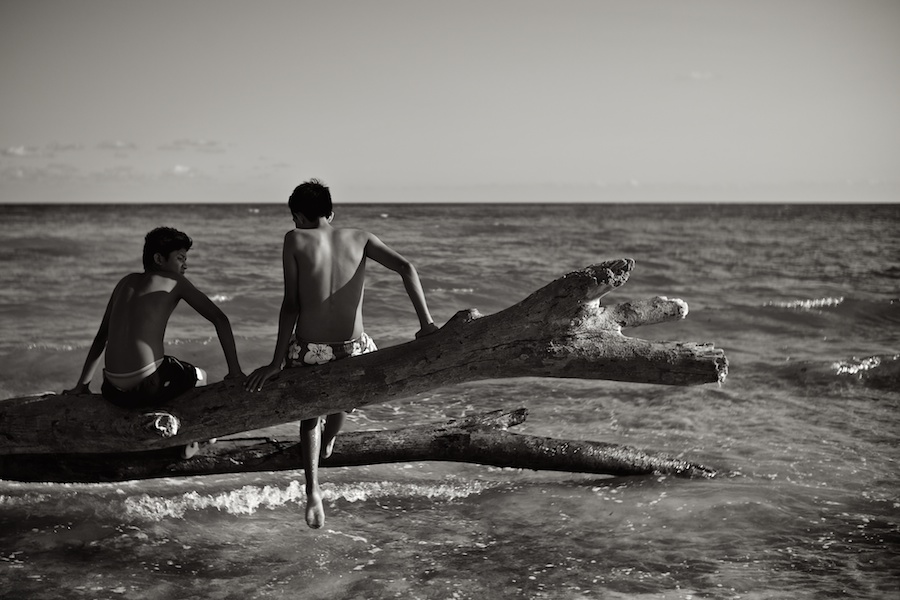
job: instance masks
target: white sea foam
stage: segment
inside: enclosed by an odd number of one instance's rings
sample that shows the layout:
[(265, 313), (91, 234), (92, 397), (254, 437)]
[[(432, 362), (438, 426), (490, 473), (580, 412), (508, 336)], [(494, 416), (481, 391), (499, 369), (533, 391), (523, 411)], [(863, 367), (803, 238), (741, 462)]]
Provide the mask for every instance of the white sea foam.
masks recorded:
[(219, 304), (229, 302), (233, 300), (233, 296), (228, 295), (224, 294), (215, 294), (209, 297), (213, 302)]
[(801, 310), (809, 310), (840, 306), (844, 301), (844, 297), (835, 298), (831, 297), (816, 299), (803, 299), (788, 301), (779, 301), (767, 302), (762, 306), (775, 306), (773, 307)]
[[(44, 502), (51, 498), (49, 494), (33, 493), (29, 493), (21, 495), (10, 495), (0, 494), (0, 508), (9, 508), (23, 506), (32, 506), (39, 503)], [(9, 487), (17, 482), (4, 482), (4, 487)]]
[(452, 293), (467, 294), (471, 294), (475, 292), (475, 288), (433, 288), (428, 291), (435, 293)]
[(468, 482), (464, 484), (423, 484), (386, 482), (367, 482), (344, 486), (338, 486), (323, 490), (324, 498), (333, 500), (340, 499), (350, 502), (364, 501), (386, 497), (424, 498), (430, 499), (453, 500), (478, 494), (495, 485), (478, 481)]
[[(868, 372), (882, 365), (884, 356), (873, 356), (861, 359), (854, 358), (848, 361), (839, 361), (830, 365), (837, 375), (853, 375), (862, 378)], [(889, 359), (897, 361), (900, 355), (894, 355)]]
[(27, 350), (32, 351), (42, 351), (65, 352), (69, 352), (77, 350), (82, 350), (86, 345), (79, 345), (64, 343), (47, 343), (43, 342), (41, 343), (28, 343), (26, 346)]
[[(125, 513), (132, 518), (157, 521), (167, 518), (184, 518), (188, 512), (214, 509), (234, 515), (250, 515), (261, 509), (273, 509), (290, 504), (301, 504), (305, 502), (306, 494), (300, 481), (293, 481), (286, 486), (244, 486), (236, 490), (207, 494), (191, 491), (180, 495), (167, 497), (144, 494), (127, 498), (124, 502)], [(472, 482), (464, 484), (424, 484), (389, 482), (364, 482), (350, 485), (338, 485), (326, 484), (321, 487), (324, 501), (361, 502), (388, 497), (425, 498), (432, 500), (454, 500), (478, 494), (498, 483)]]
[(130, 516), (154, 520), (160, 520), (164, 518), (183, 518), (187, 512), (213, 508), (231, 514), (253, 514), (260, 508), (275, 508), (292, 502), (297, 503), (306, 497), (298, 481), (294, 481), (284, 488), (272, 486), (245, 486), (236, 490), (214, 494), (201, 494), (195, 491), (188, 492), (178, 496), (168, 497), (153, 496), (146, 494), (128, 498), (124, 501), (126, 513)]

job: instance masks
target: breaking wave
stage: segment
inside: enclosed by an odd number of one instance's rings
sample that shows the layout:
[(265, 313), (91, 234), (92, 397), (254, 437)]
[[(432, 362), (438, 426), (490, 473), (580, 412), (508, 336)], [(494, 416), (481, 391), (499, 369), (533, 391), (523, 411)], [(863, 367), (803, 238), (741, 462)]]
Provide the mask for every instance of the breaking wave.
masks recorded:
[(764, 303), (763, 306), (805, 311), (826, 308), (837, 307), (844, 303), (844, 297), (835, 298), (833, 297), (827, 297), (818, 299), (799, 299), (787, 301), (772, 301)]
[[(306, 495), (301, 481), (293, 481), (285, 486), (258, 486), (250, 485), (234, 490), (211, 494), (203, 494), (193, 491), (178, 496), (168, 497), (153, 496), (146, 494), (127, 498), (123, 505), (128, 516), (144, 520), (159, 520), (167, 518), (184, 518), (188, 512), (214, 509), (233, 515), (246, 515), (254, 513), (261, 509), (274, 509), (291, 504), (305, 503)], [(361, 502), (389, 497), (417, 498), (449, 501), (479, 494), (496, 484), (486, 484), (481, 482), (461, 484), (426, 484), (383, 482), (360, 483), (335, 485), (326, 483), (321, 487), (324, 502)]]
[(441, 288), (430, 288), (428, 292), (437, 293), (467, 294), (475, 294), (475, 289), (471, 287), (453, 288)]
[(844, 386), (849, 385), (889, 391), (900, 389), (900, 354), (888, 354), (863, 357), (854, 357), (829, 363), (823, 363), (811, 361), (790, 361), (778, 367), (773, 373), (790, 385), (800, 385), (814, 387), (839, 385)]
[(881, 389), (900, 389), (900, 354), (892, 355), (878, 355), (862, 358), (854, 358), (833, 363), (831, 367), (834, 374), (843, 378), (848, 378), (862, 382), (869, 387)]
[[(175, 495), (161, 495), (146, 493), (129, 493), (127, 484), (110, 489), (106, 484), (38, 484), (50, 488), (18, 494), (0, 495), (0, 507), (11, 511), (24, 510), (33, 515), (42, 513), (56, 515), (78, 513), (89, 513), (113, 518), (120, 516), (129, 521), (160, 521), (166, 519), (183, 519), (192, 513), (213, 510), (232, 515), (250, 515), (262, 510), (272, 510), (289, 505), (305, 505), (306, 496), (302, 481), (295, 480), (283, 485), (246, 485), (236, 489), (208, 492), (193, 490)], [(363, 502), (388, 498), (423, 499), (431, 501), (451, 501), (468, 497), (505, 484), (498, 482), (436, 483), (420, 483), (382, 481), (321, 485), (324, 502)]]

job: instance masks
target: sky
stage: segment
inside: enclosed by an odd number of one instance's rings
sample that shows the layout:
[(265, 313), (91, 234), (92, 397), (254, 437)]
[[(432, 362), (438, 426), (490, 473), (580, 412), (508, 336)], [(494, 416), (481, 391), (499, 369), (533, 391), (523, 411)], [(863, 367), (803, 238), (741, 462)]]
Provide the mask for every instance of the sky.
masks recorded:
[(300, 181), (316, 176), (355, 202), (381, 190), (499, 186), (617, 189), (621, 186), (896, 185), (900, 179), (900, 0), (356, 0), (310, 1), (158, 0), (0, 0), (0, 202), (282, 202)]

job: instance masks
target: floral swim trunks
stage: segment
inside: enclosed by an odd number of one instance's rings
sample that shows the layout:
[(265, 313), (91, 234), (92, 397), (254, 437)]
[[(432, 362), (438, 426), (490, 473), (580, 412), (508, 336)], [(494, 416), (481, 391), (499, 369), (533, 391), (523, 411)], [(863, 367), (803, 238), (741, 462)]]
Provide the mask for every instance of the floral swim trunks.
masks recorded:
[(291, 337), (285, 364), (286, 367), (305, 367), (319, 365), (349, 357), (357, 356), (376, 351), (377, 347), (371, 337), (364, 332), (358, 338), (344, 342), (330, 343), (317, 343), (304, 340), (298, 340), (294, 332)]

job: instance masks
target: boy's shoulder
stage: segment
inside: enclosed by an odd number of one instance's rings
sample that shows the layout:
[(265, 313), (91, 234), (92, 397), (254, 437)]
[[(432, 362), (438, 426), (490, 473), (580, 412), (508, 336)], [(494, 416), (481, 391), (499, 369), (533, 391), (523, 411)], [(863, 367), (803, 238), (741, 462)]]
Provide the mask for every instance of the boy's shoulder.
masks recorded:
[[(330, 230), (336, 238), (345, 239), (367, 240), (373, 235), (369, 232), (360, 228), (346, 227), (335, 227)], [(308, 229), (296, 228), (285, 233), (285, 241), (293, 241), (301, 243), (304, 240), (313, 240), (320, 239), (322, 235), (320, 230), (316, 229)]]
[(178, 273), (154, 271), (146, 271), (142, 272), (133, 272), (122, 277), (116, 287), (116, 289), (142, 289), (160, 287), (172, 288), (179, 283), (186, 281), (186, 277), (182, 274)]
[(339, 228), (335, 228), (335, 230), (339, 235), (351, 237), (360, 237), (367, 238), (372, 235), (371, 233), (366, 230), (358, 228), (348, 227), (343, 227)]
[(132, 272), (122, 277), (117, 284), (115, 288), (134, 287), (146, 279), (147, 272)]

